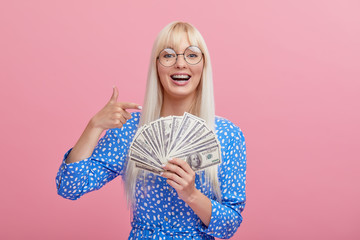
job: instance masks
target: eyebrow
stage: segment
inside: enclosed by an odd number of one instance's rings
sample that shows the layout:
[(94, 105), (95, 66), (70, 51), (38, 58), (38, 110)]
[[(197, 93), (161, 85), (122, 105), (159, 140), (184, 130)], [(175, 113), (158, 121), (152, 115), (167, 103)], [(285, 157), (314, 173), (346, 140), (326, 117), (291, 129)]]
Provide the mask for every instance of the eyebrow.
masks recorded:
[[(178, 52), (173, 48), (175, 47), (168, 46), (164, 48), (169, 48), (175, 50), (173, 51)], [(194, 45), (190, 45), (185, 48), (186, 49), (191, 46), (196, 46)]]

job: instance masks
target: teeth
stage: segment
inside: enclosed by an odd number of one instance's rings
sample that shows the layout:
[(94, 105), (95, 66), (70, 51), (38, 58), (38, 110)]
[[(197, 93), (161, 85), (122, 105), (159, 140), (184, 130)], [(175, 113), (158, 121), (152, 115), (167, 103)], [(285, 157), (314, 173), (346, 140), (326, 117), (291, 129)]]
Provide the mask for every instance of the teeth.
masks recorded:
[(186, 75), (172, 75), (174, 76), (170, 76), (174, 79), (185, 79), (186, 80), (190, 78), (190, 76)]

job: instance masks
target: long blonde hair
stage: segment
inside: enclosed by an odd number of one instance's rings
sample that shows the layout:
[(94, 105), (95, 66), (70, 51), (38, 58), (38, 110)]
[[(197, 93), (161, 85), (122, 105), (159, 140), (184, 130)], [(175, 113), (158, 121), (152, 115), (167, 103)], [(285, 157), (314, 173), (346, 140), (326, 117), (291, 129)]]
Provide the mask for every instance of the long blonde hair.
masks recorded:
[[(205, 120), (210, 129), (215, 130), (215, 109), (213, 87), (212, 71), (209, 53), (207, 47), (203, 38), (197, 29), (189, 23), (176, 21), (169, 24), (160, 31), (153, 45), (148, 73), (146, 91), (140, 120), (139, 127), (155, 120), (159, 118), (163, 100), (163, 90), (157, 72), (157, 67), (156, 63), (157, 57), (161, 50), (170, 46), (179, 46), (183, 32), (187, 34), (190, 45), (195, 45), (199, 47), (204, 54), (204, 65), (201, 79), (197, 91), (196, 98), (189, 112)], [(128, 206), (132, 206), (135, 202), (134, 200), (136, 181), (141, 171), (135, 168), (133, 161), (127, 161), (125, 176), (125, 189), (127, 196)], [(218, 175), (217, 166), (213, 166), (205, 170), (205, 180), (206, 186), (211, 186), (211, 189), (217, 199), (221, 202), (221, 197), (218, 179)], [(147, 173), (142, 170), (144, 179), (146, 179)]]

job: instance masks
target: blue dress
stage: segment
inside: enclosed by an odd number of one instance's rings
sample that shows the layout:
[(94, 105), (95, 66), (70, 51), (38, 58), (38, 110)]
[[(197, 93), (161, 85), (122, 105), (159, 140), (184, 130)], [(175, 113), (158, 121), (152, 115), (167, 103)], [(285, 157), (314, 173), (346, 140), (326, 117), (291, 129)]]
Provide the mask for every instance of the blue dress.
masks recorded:
[[(245, 194), (246, 172), (246, 148), (244, 136), (240, 129), (227, 119), (216, 117), (215, 122), (216, 134), (221, 146), (222, 162), (218, 167), (218, 175), (222, 199), (221, 203), (216, 201), (210, 188), (204, 184), (205, 177), (202, 172), (196, 174), (195, 184), (197, 188), (211, 200), (212, 208), (212, 213), (209, 226), (204, 225), (200, 219), (188, 205), (178, 197), (176, 190), (166, 183), (166, 178), (149, 173), (145, 186), (140, 176), (137, 181), (135, 195), (135, 206), (133, 210), (133, 219), (131, 223), (132, 229), (128, 239), (200, 239), (229, 238), (235, 233), (243, 219), (241, 214), (244, 209), (246, 198)], [(66, 164), (65, 161), (71, 149), (66, 152), (55, 179), (58, 194), (67, 199), (76, 200), (86, 193), (97, 190), (116, 177), (120, 175), (124, 178), (125, 166), (129, 147), (136, 132), (138, 125), (140, 113), (135, 112), (122, 128), (107, 129), (105, 136), (100, 139), (91, 156), (75, 163)]]

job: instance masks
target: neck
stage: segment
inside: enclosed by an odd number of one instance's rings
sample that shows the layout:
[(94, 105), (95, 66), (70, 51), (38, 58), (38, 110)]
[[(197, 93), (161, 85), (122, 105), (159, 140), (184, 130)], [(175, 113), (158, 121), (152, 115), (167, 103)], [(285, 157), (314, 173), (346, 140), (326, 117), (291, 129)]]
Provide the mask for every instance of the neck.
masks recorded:
[(161, 117), (164, 117), (172, 115), (177, 116), (182, 116), (185, 112), (189, 112), (194, 100), (195, 100), (195, 95), (192, 95), (185, 98), (174, 98), (164, 94), (163, 102), (160, 114)]

